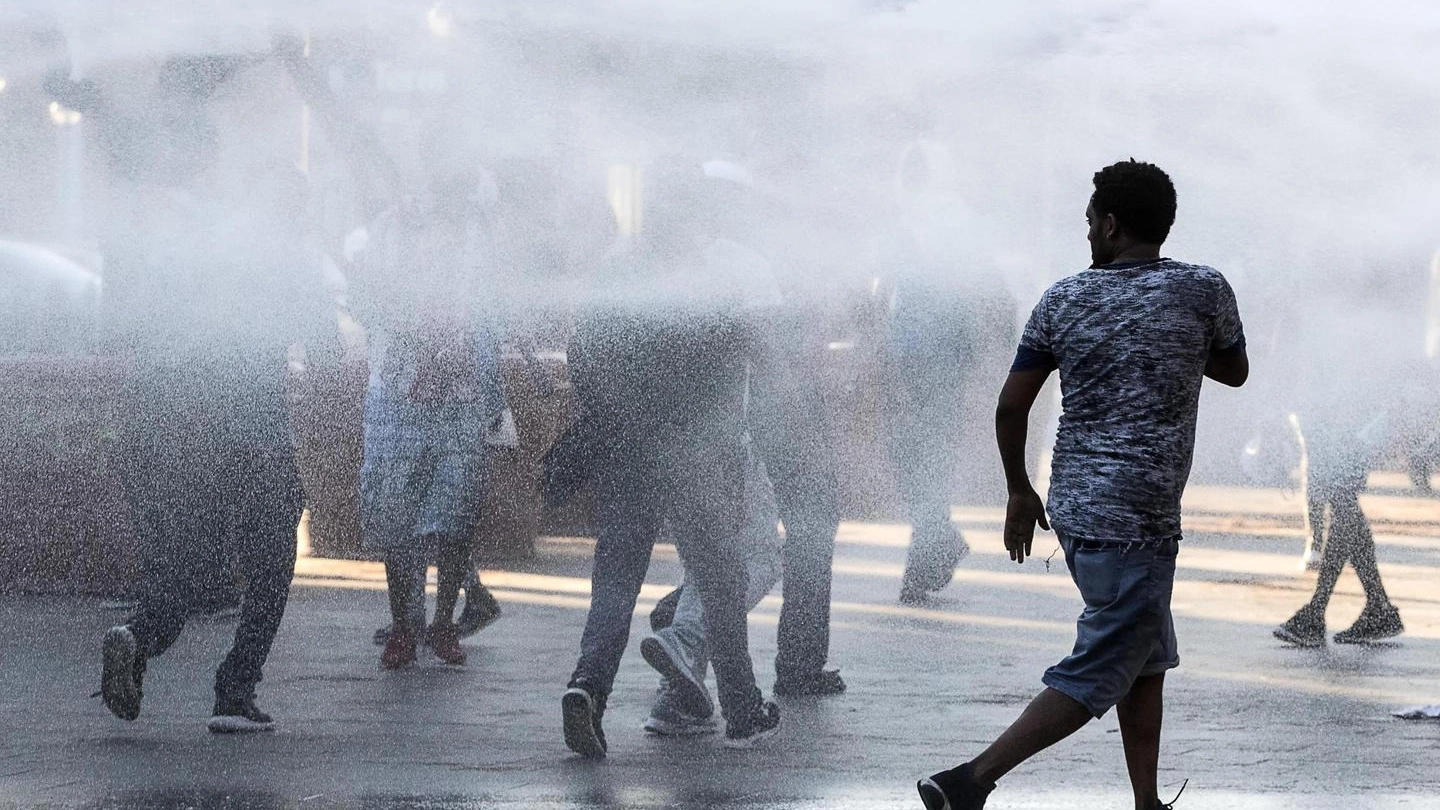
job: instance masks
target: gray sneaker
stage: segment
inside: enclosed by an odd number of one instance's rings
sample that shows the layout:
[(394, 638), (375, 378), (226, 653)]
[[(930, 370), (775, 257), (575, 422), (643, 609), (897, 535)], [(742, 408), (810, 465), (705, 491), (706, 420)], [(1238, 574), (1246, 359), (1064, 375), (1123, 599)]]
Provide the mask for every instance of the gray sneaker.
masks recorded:
[(695, 650), (682, 643), (672, 628), (666, 628), (641, 641), (641, 653), (645, 660), (668, 682), (675, 693), (676, 704), (687, 715), (699, 718), (709, 718), (713, 716), (715, 708), (714, 700), (705, 684), (705, 662)]
[(658, 736), (697, 736), (711, 734), (718, 731), (718, 725), (714, 716), (702, 718), (687, 714), (681, 705), (676, 691), (668, 680), (660, 686), (650, 715), (642, 726), (645, 732)]

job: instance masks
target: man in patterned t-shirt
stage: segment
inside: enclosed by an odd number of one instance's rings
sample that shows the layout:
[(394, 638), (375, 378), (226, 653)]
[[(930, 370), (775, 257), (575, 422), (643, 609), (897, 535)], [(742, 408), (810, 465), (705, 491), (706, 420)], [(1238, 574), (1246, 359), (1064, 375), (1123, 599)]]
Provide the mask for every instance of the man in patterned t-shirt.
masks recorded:
[[(1044, 674), (1046, 688), (1000, 738), (974, 760), (921, 781), (918, 786), (927, 810), (979, 810), (1000, 776), (1116, 707), (1137, 810), (1161, 809), (1156, 782), (1165, 672), (1179, 664), (1170, 604), (1180, 535), (1180, 500), (1191, 465), (1199, 393), (1204, 376), (1230, 386), (1243, 385), (1249, 373), (1244, 338), (1233, 292), (1219, 271), (1162, 258), (1159, 251), (1175, 218), (1176, 196), (1169, 177), (1155, 166), (1130, 160), (1107, 167), (1094, 176), (1095, 189), (1086, 212), (1093, 263), (1091, 269), (1058, 282), (1047, 291), (1031, 315), (997, 409), (996, 432), (1010, 494), (1003, 537), (1012, 560), (1020, 563), (1030, 554), (1035, 526), (1055, 529), (1084, 602), (1073, 653)], [(1047, 377), (1058, 369), (1064, 406), (1055, 447), (1048, 510), (1028, 479), (1024, 462), (1028, 414)]]

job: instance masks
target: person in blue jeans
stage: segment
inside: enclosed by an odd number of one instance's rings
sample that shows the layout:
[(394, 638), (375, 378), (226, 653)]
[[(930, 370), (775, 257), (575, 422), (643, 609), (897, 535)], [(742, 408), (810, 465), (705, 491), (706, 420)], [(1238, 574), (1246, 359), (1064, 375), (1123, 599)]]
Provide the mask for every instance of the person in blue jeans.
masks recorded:
[[(1072, 653), (1044, 674), (1045, 688), (998, 739), (971, 761), (921, 780), (917, 787), (927, 810), (980, 810), (1001, 776), (1116, 707), (1136, 810), (1165, 808), (1158, 797), (1157, 775), (1165, 674), (1180, 663), (1170, 605), (1181, 532), (1180, 501), (1191, 466), (1200, 389), (1205, 376), (1232, 387), (1244, 384), (1249, 371), (1243, 330), (1233, 291), (1217, 270), (1161, 257), (1160, 249), (1175, 219), (1176, 193), (1169, 177), (1154, 165), (1129, 160), (1104, 168), (1093, 177), (1095, 189), (1086, 210), (1092, 261), (1090, 269), (1057, 282), (1043, 296), (1031, 314), (996, 409), (996, 432), (1009, 492), (1003, 539), (1012, 560), (1021, 564), (1030, 553), (1036, 525), (1055, 530), (1085, 604)], [(1064, 406), (1054, 449), (1048, 504), (1034, 491), (1024, 465), (1029, 412), (1050, 373), (1059, 370)]]
[(565, 745), (581, 757), (600, 758), (609, 752), (602, 720), (628, 639), (634, 611), (661, 525), (668, 525), (702, 606), (704, 630), (725, 726), (725, 747), (752, 748), (778, 733), (779, 707), (758, 689), (748, 646), (746, 593), (748, 580), (740, 546), (745, 470), (745, 400), (748, 363), (757, 349), (756, 312), (779, 299), (767, 286), (768, 264), (754, 252), (716, 233), (736, 190), (698, 165), (660, 163), (649, 174), (643, 231), (599, 275), (569, 345), (568, 365), (579, 408), (583, 467), (593, 487), (596, 540), (590, 606), (580, 644), (580, 657), (560, 701)]

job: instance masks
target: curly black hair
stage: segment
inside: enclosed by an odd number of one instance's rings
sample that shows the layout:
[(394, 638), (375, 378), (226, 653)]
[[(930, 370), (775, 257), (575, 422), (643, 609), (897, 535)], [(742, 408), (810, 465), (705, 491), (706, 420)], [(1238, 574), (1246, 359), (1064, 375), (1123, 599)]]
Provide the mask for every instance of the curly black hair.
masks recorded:
[(1156, 244), (1164, 242), (1175, 220), (1177, 205), (1175, 189), (1169, 176), (1155, 165), (1137, 161), (1132, 158), (1106, 167), (1095, 173), (1093, 180), (1095, 189), (1090, 202), (1098, 215), (1112, 214), (1125, 232), (1135, 239)]

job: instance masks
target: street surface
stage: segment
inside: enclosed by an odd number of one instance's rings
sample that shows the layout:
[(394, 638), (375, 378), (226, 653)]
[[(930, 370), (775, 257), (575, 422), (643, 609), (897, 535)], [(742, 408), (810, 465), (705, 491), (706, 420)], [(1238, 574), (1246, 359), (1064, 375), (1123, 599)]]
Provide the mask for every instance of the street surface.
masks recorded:
[[(575, 759), (560, 739), (558, 699), (574, 662), (587, 601), (590, 543), (581, 539), (547, 538), (533, 561), (485, 577), (506, 607), (502, 620), (468, 643), (470, 664), (459, 671), (431, 664), (400, 673), (381, 673), (370, 633), (386, 620), (382, 570), (377, 564), (302, 558), (290, 607), (260, 691), (260, 705), (277, 717), (279, 731), (255, 737), (215, 737), (206, 732), (213, 674), (234, 624), (196, 622), (146, 676), (143, 716), (132, 725), (113, 719), (90, 693), (99, 687), (99, 635), (124, 614), (98, 600), (32, 596), (0, 599), (0, 809), (42, 807), (274, 810), (281, 808), (745, 808), (749, 810), (918, 809), (913, 780), (969, 757), (1006, 725), (1038, 689), (1041, 671), (1069, 650), (1079, 601), (1058, 554), (1046, 570), (1054, 538), (1041, 535), (1031, 561), (1016, 567), (1000, 547), (998, 508), (960, 508), (954, 513), (975, 550), (949, 588), (924, 608), (896, 604), (907, 530), (895, 525), (845, 524), (837, 553), (832, 658), (851, 686), (844, 697), (782, 702), (784, 732), (764, 750), (726, 752), (714, 737), (680, 741), (649, 738), (640, 730), (657, 680), (637, 652), (647, 625), (638, 617), (605, 724), (612, 754), (602, 763)], [(1390, 709), (1440, 700), (1440, 501), (1412, 496), (1395, 476), (1380, 476), (1364, 503), (1374, 522), (1385, 581), (1409, 629), (1395, 644), (1299, 652), (1272, 640), (1269, 631), (1309, 597), (1314, 575), (1300, 573), (1301, 527), (1297, 497), (1274, 490), (1195, 488), (1187, 501), (1187, 525), (1174, 601), (1184, 663), (1171, 679), (1161, 775), (1167, 799), (1188, 778), (1183, 810), (1440, 808), (1440, 722), (1393, 720)], [(1131, 805), (1113, 713), (1011, 775), (992, 796), (989, 808), (1124, 809)], [(772, 597), (752, 615), (752, 648), (763, 688), (770, 689), (778, 599)], [(679, 577), (673, 551), (660, 548), (639, 610), (644, 613)], [(1329, 616), (1331, 632), (1346, 628), (1360, 609), (1359, 584), (1348, 570)]]

